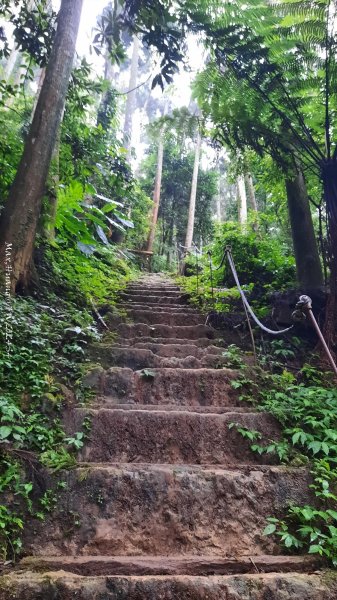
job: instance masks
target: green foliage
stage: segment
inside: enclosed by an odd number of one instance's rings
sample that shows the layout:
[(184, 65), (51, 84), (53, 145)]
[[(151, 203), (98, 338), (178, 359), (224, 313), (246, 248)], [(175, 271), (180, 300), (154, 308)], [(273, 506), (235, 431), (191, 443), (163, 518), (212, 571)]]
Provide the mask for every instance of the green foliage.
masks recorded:
[[(253, 227), (242, 227), (238, 224), (232, 223), (224, 223), (216, 230), (212, 254), (213, 260), (216, 265), (220, 264), (226, 246), (230, 246), (241, 284), (246, 285), (253, 284), (255, 288), (263, 288), (265, 292), (271, 290), (280, 290), (294, 285), (295, 275), (294, 259), (291, 255), (288, 247), (280, 242), (277, 238), (262, 231), (255, 231)], [(227, 260), (222, 270), (215, 273), (216, 281), (233, 288), (234, 281)]]
[[(254, 224), (241, 225), (233, 222), (224, 223), (216, 227), (213, 243), (205, 249), (203, 256), (190, 255), (186, 261), (186, 276), (177, 280), (191, 296), (191, 301), (207, 310), (214, 310), (220, 313), (242, 311), (242, 303), (227, 259), (223, 260), (225, 248), (230, 245), (240, 282), (258, 315), (262, 318), (268, 311), (268, 299), (271, 292), (289, 288), (295, 286), (295, 271), (294, 258), (290, 255), (288, 246), (277, 235), (273, 235), (271, 224), (268, 219), (257, 231)], [(211, 282), (210, 257), (211, 255), (213, 292)]]
[[(74, 466), (76, 451), (80, 449), (86, 434), (86, 430), (77, 433), (71, 438), (66, 437), (61, 424), (60, 413), (64, 399), (63, 385), (76, 386), (76, 382), (81, 376), (84, 351), (89, 341), (98, 339), (98, 333), (89, 313), (54, 297), (54, 303), (47, 304), (46, 299), (36, 300), (25, 298), (14, 298), (9, 301), (0, 297), (1, 314), (9, 314), (12, 333), (10, 344), (2, 330), (0, 341), (0, 375), (1, 379), (0, 414), (0, 492), (2, 501), (0, 523), (0, 544), (2, 557), (15, 555), (20, 549), (20, 536), (27, 514), (36, 514), (43, 519), (43, 509), (38, 500), (33, 504), (31, 497), (35, 484), (25, 466), (34, 463), (34, 471), (41, 470), (42, 466), (57, 470)], [(17, 499), (10, 507), (5, 506), (11, 496)]]

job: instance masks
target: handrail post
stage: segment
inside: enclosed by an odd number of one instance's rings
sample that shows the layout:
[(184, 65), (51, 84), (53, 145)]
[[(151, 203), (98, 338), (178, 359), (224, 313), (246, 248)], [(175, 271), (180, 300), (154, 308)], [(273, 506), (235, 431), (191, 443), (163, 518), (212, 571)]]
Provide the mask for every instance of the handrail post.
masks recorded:
[(319, 326), (313, 313), (312, 308), (312, 300), (309, 296), (305, 295), (300, 295), (299, 301), (296, 305), (296, 309), (300, 310), (307, 316), (308, 316), (322, 344), (323, 348), (335, 374), (337, 377), (337, 367), (332, 355), (329, 349)]

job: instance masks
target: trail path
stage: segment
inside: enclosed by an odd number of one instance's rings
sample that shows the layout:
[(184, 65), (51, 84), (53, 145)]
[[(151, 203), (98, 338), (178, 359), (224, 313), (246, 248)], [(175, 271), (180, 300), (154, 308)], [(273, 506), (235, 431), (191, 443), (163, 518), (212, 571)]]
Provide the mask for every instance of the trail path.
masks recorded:
[(101, 349), (101, 367), (93, 370), (87, 380), (98, 392), (90, 407), (77, 407), (69, 417), (69, 428), (79, 431), (85, 417), (92, 419), (89, 438), (79, 458), (80, 466), (67, 475), (67, 488), (49, 524), (33, 523), (26, 541), (26, 552), (30, 554), (6, 580), (6, 591), (0, 590), (0, 599), (47, 600), (330, 600), (337, 598), (337, 589), (317, 571), (314, 558), (283, 556), (272, 541), (262, 535), (267, 516), (278, 514), (291, 502), (307, 502), (309, 474), (303, 468), (292, 469), (266, 463), (250, 451), (248, 442), (227, 425), (233, 422), (262, 431), (266, 438), (279, 436), (278, 425), (270, 415), (258, 412), (240, 402), (229, 382), (238, 374), (227, 368), (222, 345), (216, 331), (204, 325), (204, 317), (186, 304), (186, 298), (172, 282), (157, 275), (149, 275), (132, 284), (120, 297), (120, 307), (126, 310), (127, 321), (118, 327), (118, 340)]

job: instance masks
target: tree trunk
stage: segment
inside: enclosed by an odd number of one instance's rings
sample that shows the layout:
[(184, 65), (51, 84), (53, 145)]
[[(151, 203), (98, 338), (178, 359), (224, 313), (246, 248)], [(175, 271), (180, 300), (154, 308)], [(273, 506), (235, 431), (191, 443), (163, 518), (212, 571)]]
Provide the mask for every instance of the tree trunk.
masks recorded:
[(14, 48), (11, 51), (6, 63), (4, 67), (3, 78), (8, 82), (13, 72), (20, 54), (18, 49)]
[(133, 115), (135, 108), (136, 90), (134, 89), (137, 85), (138, 63), (140, 46), (140, 42), (137, 36), (133, 35), (133, 48), (130, 71), (129, 89), (126, 102), (124, 126), (124, 145), (128, 152), (128, 161), (131, 157), (132, 133), (132, 125)]
[(58, 197), (58, 193), (60, 178), (59, 176), (60, 164), (61, 129), (61, 125), (60, 125), (56, 138), (47, 182), (47, 195), (49, 203), (47, 211), (47, 221), (43, 233), (45, 238), (51, 240), (55, 239), (55, 226), (57, 213)]
[(288, 207), (296, 264), (297, 277), (298, 283), (304, 291), (308, 291), (321, 288), (323, 287), (323, 276), (313, 224), (305, 181), (301, 171), (298, 171), (293, 178), (286, 180), (286, 188)]
[(60, 11), (58, 17), (58, 25), (54, 43), (35, 113), (16, 176), (0, 219), (0, 256), (3, 262), (6, 244), (12, 244), (12, 278), (11, 287), (12, 291), (28, 288), (32, 274), (32, 259), (37, 226), (41, 208), (41, 204), (57, 134), (61, 122), (74, 56), (83, 0), (62, 0)]
[(148, 239), (147, 246), (147, 251), (152, 253), (157, 221), (160, 202), (161, 186), (163, 165), (164, 145), (164, 133), (163, 129), (161, 129), (159, 137), (157, 159), (157, 165), (155, 183), (153, 199), (154, 204), (152, 218), (151, 227)]
[(250, 173), (246, 173), (244, 177), (247, 194), (250, 205), (250, 206), (254, 212), (258, 212), (258, 210), (255, 193), (253, 181), (252, 177)]
[(109, 128), (110, 120), (109, 108), (110, 108), (113, 98), (112, 84), (115, 78), (115, 65), (113, 65), (111, 59), (109, 55), (108, 50), (106, 50), (104, 70), (104, 79), (109, 85), (108, 89), (103, 93), (101, 101), (98, 109), (97, 118), (97, 125), (101, 125), (105, 132)]
[(216, 217), (218, 222), (222, 221), (221, 200), (221, 175), (220, 166), (220, 162), (218, 159), (217, 163), (218, 177), (218, 187), (216, 201)]
[(199, 132), (196, 143), (194, 166), (192, 180), (190, 199), (189, 208), (188, 219), (185, 242), (185, 252), (189, 250), (192, 245), (194, 229), (195, 211), (197, 191), (197, 187), (199, 168), (201, 150), (201, 146), (202, 140)]
[(40, 72), (40, 73), (38, 81), (38, 86), (34, 101), (34, 103), (31, 116), (31, 121), (33, 121), (34, 116), (35, 112), (38, 102), (41, 91), (44, 81), (46, 72), (46, 68), (42, 68)]
[(245, 185), (245, 181), (243, 176), (239, 176), (237, 180), (238, 205), (238, 216), (240, 224), (245, 224), (247, 221), (247, 198)]
[(330, 275), (329, 282), (329, 292), (327, 300), (325, 320), (323, 332), (328, 345), (332, 350), (336, 358), (337, 335), (337, 156), (335, 151), (333, 158), (327, 160), (322, 164), (321, 171), (324, 193), (324, 197), (327, 215), (328, 245), (328, 251)]

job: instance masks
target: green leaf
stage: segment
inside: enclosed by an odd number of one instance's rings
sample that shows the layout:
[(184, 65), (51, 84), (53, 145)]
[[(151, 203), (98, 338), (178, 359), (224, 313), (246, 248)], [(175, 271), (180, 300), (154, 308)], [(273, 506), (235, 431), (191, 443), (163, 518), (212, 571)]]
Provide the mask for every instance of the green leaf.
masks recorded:
[(274, 523), (270, 523), (270, 524), (266, 526), (263, 532), (263, 535), (269, 535), (273, 534), (276, 530), (276, 525)]
[(4, 426), (0, 427), (0, 439), (5, 439), (9, 437), (12, 432), (12, 428), (7, 426)]

